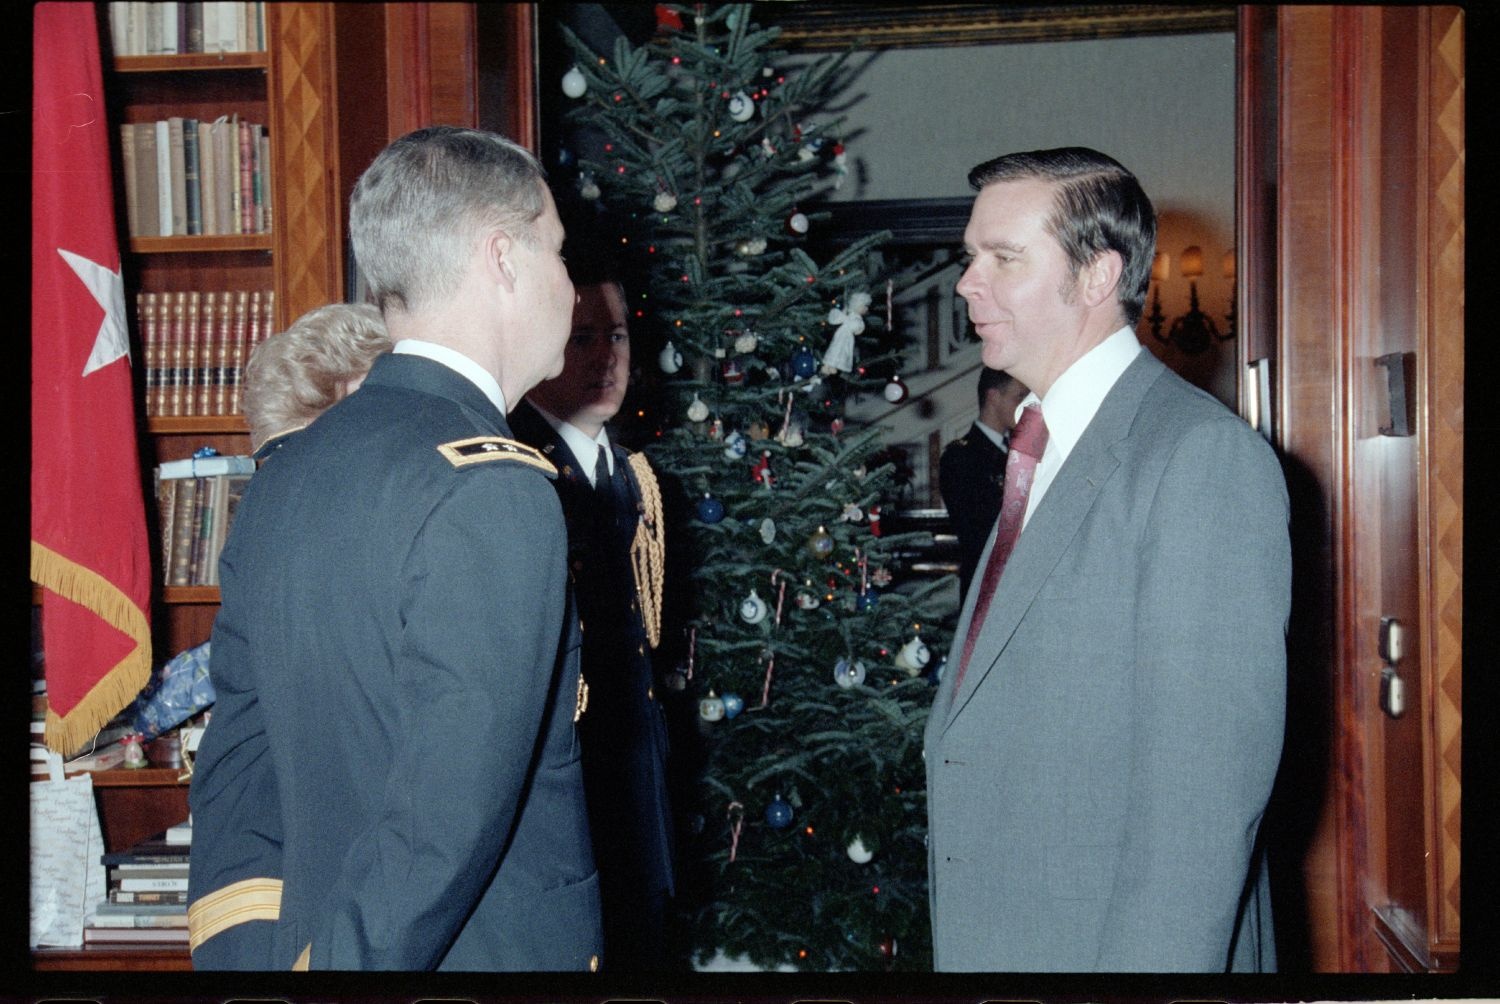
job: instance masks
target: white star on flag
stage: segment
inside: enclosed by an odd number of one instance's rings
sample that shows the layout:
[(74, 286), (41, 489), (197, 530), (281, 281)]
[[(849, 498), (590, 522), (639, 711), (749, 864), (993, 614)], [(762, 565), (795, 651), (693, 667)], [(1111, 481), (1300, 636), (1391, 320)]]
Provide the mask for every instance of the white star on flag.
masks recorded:
[(92, 350), (82, 375), (86, 376), (123, 357), (129, 359), (129, 350), (122, 276), (120, 272), (110, 270), (93, 261), (59, 247), (58, 252), (75, 272), (105, 313)]

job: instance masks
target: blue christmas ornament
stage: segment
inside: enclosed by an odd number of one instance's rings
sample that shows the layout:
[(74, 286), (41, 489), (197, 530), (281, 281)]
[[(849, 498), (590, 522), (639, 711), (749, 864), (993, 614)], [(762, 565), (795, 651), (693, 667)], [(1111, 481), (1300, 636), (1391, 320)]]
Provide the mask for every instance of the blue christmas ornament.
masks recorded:
[(799, 379), (804, 379), (810, 377), (817, 371), (817, 358), (811, 350), (805, 346), (796, 350), (791, 357), (791, 366), (794, 376)]
[(765, 812), (765, 819), (768, 825), (775, 829), (784, 829), (791, 824), (793, 816), (793, 810), (790, 804), (783, 800), (779, 792), (767, 806)]
[(739, 695), (732, 693), (725, 693), (722, 698), (725, 713), (725, 717), (731, 719), (737, 716), (744, 708), (744, 701)]
[(857, 609), (861, 612), (866, 612), (874, 610), (878, 604), (878, 596), (874, 591), (869, 591), (859, 595), (857, 601)]
[(711, 524), (718, 523), (724, 518), (725, 512), (723, 504), (718, 500), (706, 494), (697, 504), (698, 517), (703, 522)]

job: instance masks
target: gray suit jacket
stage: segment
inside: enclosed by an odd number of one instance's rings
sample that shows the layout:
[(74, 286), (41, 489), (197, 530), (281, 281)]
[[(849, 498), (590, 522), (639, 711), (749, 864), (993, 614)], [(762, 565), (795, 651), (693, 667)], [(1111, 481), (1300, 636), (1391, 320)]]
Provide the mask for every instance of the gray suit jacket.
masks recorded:
[[(954, 693), (957, 653), (939, 687), (926, 731), (930, 888), (935, 964), (939, 971), (1261, 971), (1275, 969), (1268, 886), (1257, 836), (1280, 758), (1285, 716), (1285, 631), (1290, 603), (1290, 555), (1286, 485), (1272, 449), (1237, 416), (1142, 352), (1116, 383), (1029, 520), (1002, 576), (960, 688)], [(973, 613), (973, 594), (967, 596), (955, 636), (960, 647)]]

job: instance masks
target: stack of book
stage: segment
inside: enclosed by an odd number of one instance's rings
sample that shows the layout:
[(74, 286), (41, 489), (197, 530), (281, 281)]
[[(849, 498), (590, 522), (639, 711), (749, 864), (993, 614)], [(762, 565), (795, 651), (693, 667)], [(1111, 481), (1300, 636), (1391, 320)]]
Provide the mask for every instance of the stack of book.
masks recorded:
[(254, 459), (248, 456), (216, 456), (199, 459), (169, 462), (158, 467), (156, 484), (162, 536), (164, 584), (168, 586), (212, 586), (218, 584), (218, 560), (234, 518), (240, 500), (254, 470)]
[(117, 0), (109, 5), (112, 46), (116, 56), (217, 52), (265, 51), (266, 37), (264, 3), (233, 0), (202, 2), (121, 2)]
[(145, 292), (137, 293), (137, 319), (143, 342), (146, 414), (153, 417), (234, 415), (242, 412), (241, 376), (252, 351), (271, 333), (274, 322), (274, 290), (241, 291), (202, 291)]
[(191, 824), (184, 822), (122, 851), (104, 854), (101, 859), (107, 870), (108, 889), (107, 898), (96, 906), (84, 927), (84, 944), (156, 943), (188, 944), (187, 899)]
[(270, 161), (269, 137), (265, 125), (244, 121), (234, 113), (211, 120), (174, 116), (156, 122), (120, 123), (121, 146), (128, 228), (131, 237), (262, 234), (271, 232), (271, 187), (268, 182)]

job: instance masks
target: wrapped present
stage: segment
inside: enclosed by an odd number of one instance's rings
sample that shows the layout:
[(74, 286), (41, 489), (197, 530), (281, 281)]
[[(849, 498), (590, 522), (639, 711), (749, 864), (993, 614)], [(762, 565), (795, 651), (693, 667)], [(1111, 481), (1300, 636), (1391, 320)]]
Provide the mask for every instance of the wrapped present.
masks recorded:
[(215, 694), (209, 675), (210, 644), (205, 642), (180, 653), (164, 664), (137, 698), (132, 708), (132, 725), (145, 741), (150, 741), (214, 704)]

